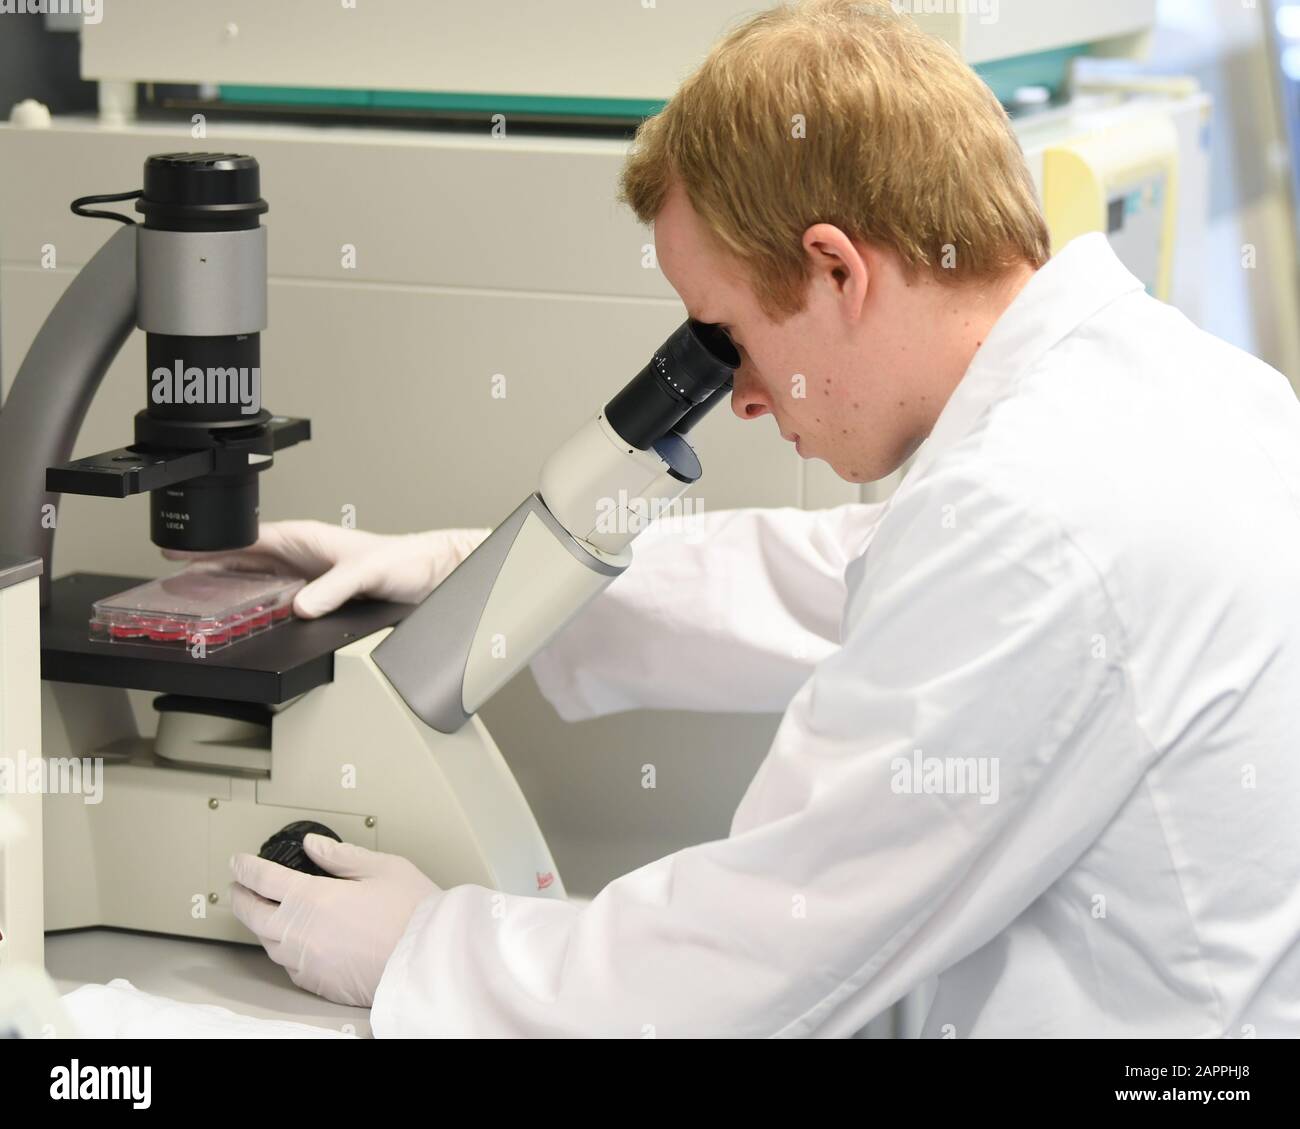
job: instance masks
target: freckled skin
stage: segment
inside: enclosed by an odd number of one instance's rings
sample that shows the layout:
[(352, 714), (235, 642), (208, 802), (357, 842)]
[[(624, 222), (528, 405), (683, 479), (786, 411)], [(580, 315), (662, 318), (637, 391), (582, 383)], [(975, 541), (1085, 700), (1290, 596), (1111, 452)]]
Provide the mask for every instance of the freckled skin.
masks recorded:
[[(802, 457), (823, 459), (842, 477), (854, 482), (876, 481), (897, 469), (922, 444), (994, 323), (1034, 273), (1025, 263), (996, 278), (957, 283), (911, 272), (894, 251), (857, 240), (830, 224), (812, 224), (800, 242), (809, 267), (803, 307), (791, 315), (774, 314), (762, 306), (747, 266), (725, 251), (695, 212), (681, 186), (674, 184), (654, 224), (658, 264), (694, 318), (722, 325), (741, 355), (731, 398), (733, 412), (744, 421), (771, 415), (782, 438), (798, 440)], [(822, 381), (823, 393), (797, 397), (790, 374), (807, 374), (808, 391)]]

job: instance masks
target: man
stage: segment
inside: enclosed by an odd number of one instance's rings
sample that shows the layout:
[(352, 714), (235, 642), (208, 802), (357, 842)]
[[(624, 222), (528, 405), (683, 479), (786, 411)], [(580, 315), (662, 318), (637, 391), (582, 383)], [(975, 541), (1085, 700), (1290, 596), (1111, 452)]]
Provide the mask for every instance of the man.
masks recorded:
[[(309, 837), (308, 853), (347, 882), (303, 876), (246, 855), (236, 859), (236, 911), (298, 983), (338, 1000), (370, 1004), (376, 1033), (850, 1035), (919, 984), (939, 978), (926, 1033), (959, 1035), (1300, 1035), (1300, 757), (1300, 405), (1278, 372), (1205, 334), (1145, 293), (1099, 235), (1083, 237), (1048, 262), (1048, 236), (1006, 114), (958, 57), (884, 4), (827, 0), (762, 13), (725, 38), (661, 113), (642, 128), (624, 174), (624, 197), (654, 227), (660, 265), (693, 317), (725, 326), (741, 353), (732, 407), (745, 420), (771, 415), (782, 436), (855, 483), (881, 478), (917, 455), (890, 503), (817, 512), (744, 510), (707, 516), (702, 537), (651, 529), (637, 543), (637, 561), (533, 665), (540, 685), (566, 719), (642, 706), (786, 711), (779, 731), (724, 840), (688, 848), (611, 882), (588, 906), (501, 895), (472, 885), (441, 891), (404, 860)], [(393, 540), (291, 522), (267, 528), (252, 557), (322, 577), (302, 592), (299, 611), (317, 615), (357, 592), (420, 599), (482, 536), (466, 530)]]

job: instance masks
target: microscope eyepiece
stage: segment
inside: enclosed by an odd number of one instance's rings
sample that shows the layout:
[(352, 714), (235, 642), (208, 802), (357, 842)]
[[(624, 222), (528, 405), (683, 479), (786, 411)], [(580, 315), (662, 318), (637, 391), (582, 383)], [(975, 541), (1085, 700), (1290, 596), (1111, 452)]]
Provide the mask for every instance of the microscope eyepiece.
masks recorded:
[(726, 367), (730, 373), (740, 366), (740, 357), (728, 334), (716, 324), (704, 323), (692, 319), (685, 323), (696, 343), (718, 364)]
[(618, 435), (632, 446), (645, 451), (672, 431), (684, 432), (694, 425), (703, 414), (725, 396), (741, 358), (726, 333), (717, 326), (692, 320), (685, 321), (654, 354), (651, 360), (605, 407), (605, 417)]

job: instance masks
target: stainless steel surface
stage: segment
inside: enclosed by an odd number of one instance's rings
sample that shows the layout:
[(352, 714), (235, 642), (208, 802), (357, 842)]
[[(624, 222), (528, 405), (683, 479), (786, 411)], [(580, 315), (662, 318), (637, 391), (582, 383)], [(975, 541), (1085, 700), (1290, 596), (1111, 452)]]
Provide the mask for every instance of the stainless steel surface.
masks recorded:
[(2, 589), (40, 575), (42, 570), (42, 561), (40, 557), (30, 557), (17, 554), (0, 553), (0, 589)]

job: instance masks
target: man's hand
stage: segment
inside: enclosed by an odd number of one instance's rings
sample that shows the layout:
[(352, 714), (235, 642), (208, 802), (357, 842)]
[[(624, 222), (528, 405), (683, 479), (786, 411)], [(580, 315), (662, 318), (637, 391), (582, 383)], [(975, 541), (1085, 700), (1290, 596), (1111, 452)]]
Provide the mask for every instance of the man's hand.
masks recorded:
[(399, 535), (376, 534), (311, 520), (297, 520), (262, 524), (257, 542), (248, 549), (209, 553), (163, 550), (168, 559), (196, 561), (196, 567), (233, 568), (304, 577), (309, 581), (298, 593), (294, 603), (295, 614), (312, 619), (334, 610), (352, 597), (362, 596), (408, 603), (420, 603), (491, 531), (486, 529), (451, 529)]
[(417, 906), (440, 889), (406, 858), (376, 852), (313, 833), (303, 838), (304, 851), (321, 868), (338, 877), (322, 877), (305, 874), (247, 853), (233, 857), (232, 907), (236, 917), (258, 937), (271, 959), (285, 968), (294, 983), (336, 1003), (370, 1007), (384, 969)]

